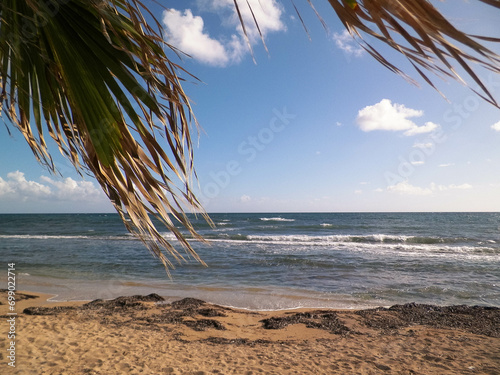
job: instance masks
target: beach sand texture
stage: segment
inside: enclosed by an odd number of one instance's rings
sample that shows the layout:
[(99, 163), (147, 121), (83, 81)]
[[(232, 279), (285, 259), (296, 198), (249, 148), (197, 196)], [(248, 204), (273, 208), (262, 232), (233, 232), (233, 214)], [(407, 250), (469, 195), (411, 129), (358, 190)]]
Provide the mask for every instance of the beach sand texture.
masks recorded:
[(376, 310), (300, 310), (259, 312), (231, 309), (192, 299), (186, 299), (163, 305), (159, 295), (123, 297), (108, 301), (97, 300), (89, 303), (47, 303), (47, 295), (25, 292), (16, 293), (16, 369), (8, 367), (7, 313), (6, 294), (3, 290), (0, 301), (1, 331), (4, 336), (0, 342), (0, 373), (7, 374), (288, 374), (500, 374), (500, 308), (448, 307), (411, 304)]

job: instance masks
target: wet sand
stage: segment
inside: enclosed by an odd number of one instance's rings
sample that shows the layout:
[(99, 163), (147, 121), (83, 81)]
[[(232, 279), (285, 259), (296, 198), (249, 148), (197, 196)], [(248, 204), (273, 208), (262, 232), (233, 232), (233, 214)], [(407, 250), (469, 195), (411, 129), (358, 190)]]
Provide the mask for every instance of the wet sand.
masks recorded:
[(47, 302), (48, 295), (26, 292), (16, 292), (15, 368), (8, 366), (9, 341), (7, 337), (9, 329), (7, 295), (4, 290), (0, 295), (0, 373), (7, 374), (327, 374), (500, 374), (500, 308), (455, 306), (445, 307), (411, 304), (368, 310), (338, 310), (308, 309), (258, 312), (225, 308), (194, 299), (184, 299), (166, 305), (158, 295), (123, 297), (108, 301), (61, 303)]

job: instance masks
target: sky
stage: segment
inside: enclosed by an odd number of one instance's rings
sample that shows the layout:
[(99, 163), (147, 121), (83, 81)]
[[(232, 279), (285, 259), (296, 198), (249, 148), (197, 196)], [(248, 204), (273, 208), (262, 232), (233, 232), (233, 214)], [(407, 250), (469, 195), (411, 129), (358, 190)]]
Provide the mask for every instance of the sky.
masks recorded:
[[(189, 55), (182, 58), (171, 57), (200, 81), (185, 75), (184, 88), (191, 100), (195, 115), (202, 128), (196, 143), (194, 161), (199, 183), (197, 195), (208, 212), (368, 212), (431, 211), (500, 211), (500, 110), (485, 102), (463, 85), (452, 80), (433, 80), (448, 100), (420, 79), (404, 58), (368, 38), (387, 58), (420, 83), (419, 87), (392, 73), (367, 54), (346, 32), (325, 0), (312, 2), (327, 24), (326, 30), (306, 1), (295, 1), (307, 30), (298, 17), (290, 0), (250, 0), (265, 43), (253, 25), (245, 2), (240, 1), (242, 15), (247, 21), (248, 42), (243, 38), (232, 0), (172, 0), (167, 11), (153, 2), (146, 2), (163, 25), (167, 42)], [(36, 161), (21, 135), (11, 127), (0, 126), (0, 213), (103, 212), (112, 212), (113, 208), (91, 176), (82, 177), (53, 147), (56, 164), (63, 176), (53, 176)], [(444, 2), (432, 1), (456, 26), (473, 34), (500, 36), (500, 13), (475, 1), (449, 0)], [(496, 98), (500, 101), (500, 76), (479, 69), (480, 75)]]

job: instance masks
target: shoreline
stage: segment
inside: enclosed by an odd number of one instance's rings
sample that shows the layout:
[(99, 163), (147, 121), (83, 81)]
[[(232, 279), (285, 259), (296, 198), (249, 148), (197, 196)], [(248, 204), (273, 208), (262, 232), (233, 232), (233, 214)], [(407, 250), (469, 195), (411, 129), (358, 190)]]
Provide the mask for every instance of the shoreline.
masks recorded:
[[(276, 312), (291, 312), (301, 310), (326, 310), (351, 312), (369, 310), (383, 308), (388, 309), (394, 306), (412, 304), (425, 305), (439, 307), (462, 306), (500, 309), (500, 306), (483, 304), (443, 304), (420, 302), (411, 301), (404, 303), (380, 304), (372, 303), (358, 306), (350, 305), (347, 307), (313, 306), (299, 306), (279, 308), (256, 308), (242, 307), (221, 303), (213, 302), (208, 299), (202, 302), (234, 310), (239, 310), (249, 312), (263, 313)], [(119, 298), (137, 296), (143, 294), (128, 294), (102, 298), (102, 297), (79, 299), (72, 300), (70, 299), (55, 299), (60, 296), (56, 294), (27, 290), (18, 290), (15, 294), (22, 295), (21, 306), (26, 307), (31, 307), (42, 306), (46, 307), (69, 306), (77, 306), (97, 300), (110, 301)], [(158, 303), (167, 304), (187, 298), (194, 299), (201, 299), (197, 297), (188, 296), (184, 297), (180, 296), (166, 296), (152, 291), (150, 294), (156, 294), (165, 300)], [(0, 302), (0, 315), (4, 315), (4, 307)], [(0, 289), (0, 293), (4, 293), (6, 289)], [(32, 301), (28, 304), (24, 301)], [(25, 296), (32, 296), (27, 298)], [(18, 306), (19, 300), (16, 304)], [(281, 297), (281, 295), (276, 296)]]
[[(258, 374), (458, 374), (496, 374), (500, 360), (500, 309), (494, 307), (448, 306), (409, 304), (383, 308), (359, 310), (302, 308), (276, 311), (253, 311), (224, 307), (188, 297), (168, 304), (159, 295), (120, 297), (109, 300), (54, 302), (48, 301), (51, 295), (18, 291), (16, 305), (16, 369), (7, 368), (5, 353), (8, 348), (6, 338), (0, 339), (0, 371), (15, 374), (112, 374), (116, 373), (137, 374)], [(2, 332), (6, 323), (6, 293), (2, 291), (0, 309)]]
[(450, 295), (446, 296), (425, 295), (421, 293), (417, 295), (405, 295), (379, 296), (374, 292), (363, 295), (344, 293), (330, 293), (302, 288), (266, 286), (252, 287), (237, 285), (233, 287), (225, 286), (219, 286), (191, 285), (180, 282), (171, 284), (162, 280), (144, 280), (134, 281), (117, 279), (105, 280), (75, 280), (67, 279), (63, 280), (39, 277), (33, 280), (24, 275), (19, 278), (19, 284), (25, 290), (32, 292), (50, 294), (52, 302), (87, 301), (98, 298), (103, 299), (112, 299), (121, 296), (156, 293), (164, 297), (169, 302), (188, 297), (201, 299), (208, 302), (237, 309), (243, 309), (251, 311), (276, 311), (306, 308), (315, 309), (336, 309), (357, 310), (384, 307), (411, 302), (441, 306), (458, 305), (474, 305), (500, 307), (498, 296), (490, 299), (469, 297), (473, 293), (468, 293), (466, 297)]
[(53, 302), (88, 301), (98, 298), (103, 299), (111, 299), (121, 296), (156, 293), (171, 301), (187, 297), (202, 299), (208, 302), (228, 307), (253, 311), (273, 311), (305, 308), (350, 309), (364, 309), (382, 306), (389, 306), (402, 302), (382, 299), (378, 301), (371, 299), (364, 300), (348, 294), (330, 294), (318, 291), (288, 287), (279, 288), (272, 286), (247, 287), (241, 286), (210, 286), (182, 284), (169, 284), (161, 280), (142, 280), (134, 282), (123, 280), (84, 280), (79, 284), (73, 280), (56, 280), (57, 284), (50, 277), (43, 280), (38, 279), (34, 282), (21, 277), (19, 284), (27, 291), (51, 295)]

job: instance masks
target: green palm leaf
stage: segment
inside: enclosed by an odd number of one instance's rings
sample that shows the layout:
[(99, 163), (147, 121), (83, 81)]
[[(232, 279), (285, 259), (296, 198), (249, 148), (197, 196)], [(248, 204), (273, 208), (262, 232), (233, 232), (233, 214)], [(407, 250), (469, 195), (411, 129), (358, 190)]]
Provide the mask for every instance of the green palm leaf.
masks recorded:
[(156, 217), (173, 233), (190, 255), (200, 260), (185, 237), (176, 227), (174, 221), (180, 222), (193, 237), (200, 239), (184, 212), (184, 205), (203, 213), (202, 208), (191, 191), (192, 161), (190, 126), (194, 122), (188, 100), (181, 86), (177, 72), (180, 68), (170, 61), (166, 53), (170, 48), (145, 20), (147, 13), (139, 1), (122, 1), (54, 0), (44, 1), (2, 0), (0, 7), (0, 79), (2, 113), (21, 131), (38, 160), (55, 170), (45, 140), (48, 134), (78, 169), (95, 176), (130, 231), (136, 234), (166, 266), (173, 267), (172, 261), (161, 251), (166, 248), (174, 259), (182, 260), (183, 256), (156, 229), (150, 216)]

